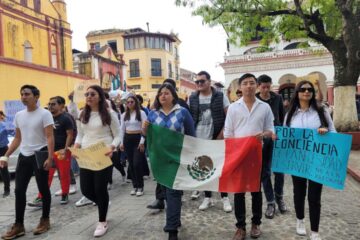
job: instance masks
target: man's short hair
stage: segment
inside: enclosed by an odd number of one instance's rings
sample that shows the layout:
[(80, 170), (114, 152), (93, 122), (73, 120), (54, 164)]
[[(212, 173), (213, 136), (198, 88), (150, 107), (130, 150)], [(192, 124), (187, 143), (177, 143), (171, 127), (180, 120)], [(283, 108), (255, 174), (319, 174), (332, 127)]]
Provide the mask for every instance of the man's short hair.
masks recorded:
[(258, 84), (265, 83), (272, 83), (272, 78), (269, 76), (265, 74), (261, 75), (257, 78), (257, 80)]
[(142, 104), (144, 100), (143, 101), (143, 97), (139, 94), (137, 94), (136, 97), (138, 100), (140, 104)]
[(171, 85), (176, 89), (176, 84), (175, 80), (171, 79), (172, 78), (168, 78), (164, 80), (163, 83), (163, 84), (167, 83)]
[(205, 75), (207, 80), (210, 80), (211, 78), (210, 74), (208, 72), (204, 71), (200, 71), (197, 75), (197, 76), (204, 75)]
[(219, 82), (215, 82), (217, 83), (214, 83), (214, 87), (215, 86), (219, 88), (224, 88), (224, 85)]
[(247, 78), (254, 78), (255, 80), (256, 81), (257, 81), (256, 77), (252, 74), (250, 73), (246, 73), (244, 74), (239, 78), (238, 82), (239, 86), (243, 80)]
[(32, 85), (23, 85), (20, 90), (20, 94), (24, 89), (30, 89), (33, 95), (36, 96), (40, 96), (40, 91), (36, 86)]
[(65, 105), (66, 103), (65, 97), (64, 99), (62, 96), (56, 96), (58, 99), (58, 103), (62, 105)]

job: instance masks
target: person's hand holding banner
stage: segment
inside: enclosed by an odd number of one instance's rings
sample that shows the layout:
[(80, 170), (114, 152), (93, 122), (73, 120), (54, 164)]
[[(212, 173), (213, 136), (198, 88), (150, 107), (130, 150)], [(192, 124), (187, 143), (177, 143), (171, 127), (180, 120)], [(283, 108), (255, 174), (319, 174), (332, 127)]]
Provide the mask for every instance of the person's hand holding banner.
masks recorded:
[[(86, 148), (82, 149), (78, 148), (81, 146), (76, 145), (72, 148), (68, 148), (76, 158), (78, 163), (81, 168), (97, 171), (101, 170), (112, 165), (112, 162), (110, 158), (107, 154), (109, 155), (109, 149), (104, 142), (100, 142), (96, 144), (94, 144)], [(112, 149), (111, 152), (112, 154)]]
[(328, 132), (327, 128), (311, 129), (281, 127), (276, 127), (276, 134), (278, 138), (274, 143), (272, 163), (272, 171), (290, 174), (296, 176), (303, 177), (336, 189), (343, 189), (345, 181), (348, 162), (351, 146), (351, 135)]

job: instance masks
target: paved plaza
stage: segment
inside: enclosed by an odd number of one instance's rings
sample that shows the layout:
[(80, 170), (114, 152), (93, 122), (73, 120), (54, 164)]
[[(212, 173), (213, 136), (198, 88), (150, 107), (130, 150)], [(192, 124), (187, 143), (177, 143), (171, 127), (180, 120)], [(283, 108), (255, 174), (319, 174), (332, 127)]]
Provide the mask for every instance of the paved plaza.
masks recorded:
[[(167, 239), (167, 235), (162, 230), (165, 219), (165, 212), (155, 214), (146, 208), (146, 204), (154, 200), (155, 182), (151, 179), (145, 180), (145, 195), (141, 197), (130, 196), (131, 184), (121, 183), (121, 176), (114, 170), (114, 183), (110, 194), (111, 204), (108, 216), (109, 226), (109, 232), (101, 239), (139, 239), (158, 240)], [(320, 227), (320, 232), (324, 240), (360, 240), (360, 184), (348, 174), (345, 191), (338, 191), (324, 187), (322, 198), (322, 211)], [(97, 208), (91, 205), (78, 208), (74, 203), (82, 196), (78, 190), (78, 193), (70, 196), (70, 201), (68, 205), (59, 205), (60, 197), (53, 197), (52, 201), (51, 216), (52, 228), (48, 233), (35, 237), (31, 231), (37, 224), (42, 211), (27, 207), (25, 221), (26, 235), (19, 239), (69, 239), (74, 240), (91, 239), (97, 219)], [(190, 193), (186, 191), (183, 197), (182, 220), (182, 226), (179, 232), (179, 238), (183, 240), (202, 240), (206, 239), (223, 240), (231, 239), (235, 231), (235, 221), (234, 212), (230, 213), (223, 212), (219, 194), (214, 194), (215, 206), (204, 212), (197, 209), (203, 198), (196, 201), (190, 200)], [(285, 199), (290, 208), (290, 212), (282, 216), (279, 212), (273, 220), (263, 219), (262, 230), (263, 234), (260, 239), (273, 240), (303, 240), (308, 238), (296, 236), (295, 231), (295, 217), (292, 198), (292, 185), (291, 178), (286, 176)], [(12, 195), (5, 199), (0, 199), (0, 231), (4, 232), (14, 221), (14, 181), (12, 181)], [(32, 179), (28, 191), (28, 200), (32, 200), (37, 191), (34, 179)], [(250, 195), (247, 194), (247, 212), (251, 214)], [(58, 189), (59, 185), (56, 178), (52, 190), (53, 194)], [(308, 233), (310, 230), (308, 215), (306, 212), (306, 222)], [(246, 221), (250, 223), (250, 215)], [(250, 228), (248, 223), (248, 236)], [(3, 187), (1, 182), (0, 189)]]

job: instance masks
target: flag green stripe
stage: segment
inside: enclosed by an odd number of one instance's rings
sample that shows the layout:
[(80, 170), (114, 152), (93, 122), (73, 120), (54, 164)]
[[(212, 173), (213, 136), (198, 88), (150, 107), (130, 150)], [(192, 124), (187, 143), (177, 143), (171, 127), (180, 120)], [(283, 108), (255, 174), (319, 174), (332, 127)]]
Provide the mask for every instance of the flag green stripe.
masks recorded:
[(147, 135), (147, 146), (149, 154), (151, 167), (154, 176), (157, 181), (161, 184), (170, 188), (172, 188), (178, 169), (180, 165), (180, 158), (184, 139), (184, 135), (174, 131), (155, 125), (151, 124), (148, 128)]

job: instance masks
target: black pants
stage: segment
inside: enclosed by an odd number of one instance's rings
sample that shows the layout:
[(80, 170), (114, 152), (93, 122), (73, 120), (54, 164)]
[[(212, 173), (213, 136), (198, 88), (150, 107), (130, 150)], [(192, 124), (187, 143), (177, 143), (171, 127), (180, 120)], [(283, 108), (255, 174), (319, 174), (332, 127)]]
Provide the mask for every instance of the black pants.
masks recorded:
[(38, 169), (35, 157), (35, 155), (29, 156), (28, 157), (24, 156), (20, 153), (18, 160), (16, 171), (15, 186), (15, 195), (16, 223), (24, 224), (24, 215), (26, 204), (26, 193), (28, 185), (34, 172), (38, 189), (42, 196), (42, 203), (43, 201), (42, 210), (42, 218), (49, 218), (51, 201), (51, 196), (48, 184), (48, 172), (43, 169)]
[(166, 189), (165, 187), (158, 183), (157, 183), (155, 191), (155, 195), (157, 200), (163, 200), (165, 199)]
[(294, 202), (296, 214), (297, 219), (304, 219), (305, 211), (305, 201), (307, 186), (308, 184), (308, 200), (310, 217), (311, 231), (318, 232), (319, 228), (321, 208), (321, 200), (322, 184), (317, 183), (300, 177), (292, 176), (294, 190)]
[(114, 167), (120, 172), (122, 176), (125, 176), (126, 174), (124, 168), (124, 167), (121, 162), (120, 156), (120, 152), (118, 151), (114, 151), (113, 154), (111, 158), (113, 165), (109, 168), (111, 168), (109, 175), (109, 183), (112, 184), (113, 182), (112, 177), (113, 171), (113, 167)]
[[(8, 169), (8, 167), (3, 167), (5, 168), (0, 168), (0, 171), (1, 177), (4, 183), (4, 192), (9, 192), (10, 190), (10, 175)], [(4, 156), (9, 147), (5, 146), (0, 148), (0, 156)]]
[(124, 139), (124, 145), (126, 153), (128, 157), (129, 165), (129, 170), (131, 175), (132, 183), (134, 188), (143, 188), (144, 186), (143, 173), (144, 168), (143, 164), (144, 153), (140, 152), (138, 148), (140, 142), (141, 136), (140, 134), (125, 134)]
[(106, 221), (107, 211), (108, 211), (109, 197), (107, 186), (109, 179), (109, 175), (112, 167), (108, 167), (104, 169), (99, 171), (94, 171), (86, 169), (80, 168), (80, 185), (81, 191), (85, 197), (96, 203), (98, 207), (99, 217), (99, 222), (103, 222)]
[[(210, 198), (212, 197), (212, 192), (210, 191), (205, 191), (205, 197)], [(221, 198), (228, 197), (228, 193), (225, 192), (221, 192)]]
[[(246, 212), (245, 197), (245, 193), (236, 193), (234, 196), (235, 215), (237, 220), (236, 227), (245, 229), (246, 223)], [(262, 192), (253, 192), (251, 193), (252, 197), (252, 223), (257, 225), (261, 225), (262, 211)]]

